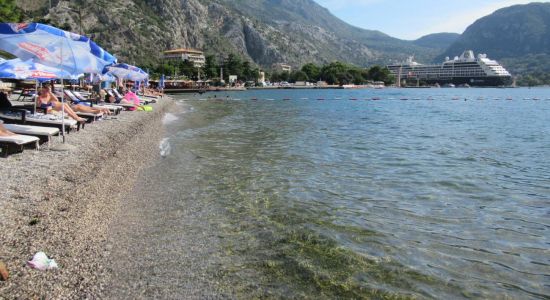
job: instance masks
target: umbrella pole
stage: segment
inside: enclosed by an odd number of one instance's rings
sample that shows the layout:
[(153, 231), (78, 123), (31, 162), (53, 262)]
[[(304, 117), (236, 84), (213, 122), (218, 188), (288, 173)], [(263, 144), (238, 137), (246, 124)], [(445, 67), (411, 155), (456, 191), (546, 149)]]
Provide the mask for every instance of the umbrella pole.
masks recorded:
[(35, 80), (35, 94), (34, 105), (34, 109), (33, 114), (36, 114), (37, 105), (38, 97), (39, 97), (38, 94), (38, 88), (39, 82), (38, 84), (38, 80), (39, 79)]
[(61, 86), (62, 84), (61, 93), (61, 97), (62, 111), (61, 109), (62, 117), (62, 143), (51, 148), (50, 149), (54, 151), (70, 151), (75, 149), (75, 147), (67, 143), (66, 142), (65, 118), (65, 112), (64, 85), (64, 81), (65, 80), (61, 79)]
[(61, 82), (61, 96), (62, 112), (62, 136), (63, 142), (64, 144), (66, 140), (65, 127), (65, 110), (64, 91), (64, 81), (62, 77)]

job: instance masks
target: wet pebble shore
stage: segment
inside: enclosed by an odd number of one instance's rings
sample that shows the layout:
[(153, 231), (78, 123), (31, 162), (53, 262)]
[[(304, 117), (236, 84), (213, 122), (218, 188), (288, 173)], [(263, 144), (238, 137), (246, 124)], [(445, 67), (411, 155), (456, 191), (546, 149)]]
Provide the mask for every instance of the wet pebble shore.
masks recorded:
[[(154, 112), (125, 112), (110, 119), (88, 124), (83, 131), (68, 134), (67, 142), (76, 148), (68, 152), (57, 152), (49, 150), (45, 145), (40, 151), (29, 150), (0, 160), (0, 261), (6, 265), (10, 276), (7, 281), (0, 281), (0, 299), (68, 299), (99, 298), (111, 276), (105, 262), (111, 250), (106, 242), (110, 225), (122, 208), (120, 199), (132, 189), (140, 169), (159, 157), (159, 143), (163, 135), (162, 116), (173, 106), (173, 101), (167, 97), (154, 104)], [(47, 271), (33, 270), (25, 265), (37, 251), (43, 251), (58, 263), (60, 269)], [(59, 143), (56, 137), (54, 145)]]

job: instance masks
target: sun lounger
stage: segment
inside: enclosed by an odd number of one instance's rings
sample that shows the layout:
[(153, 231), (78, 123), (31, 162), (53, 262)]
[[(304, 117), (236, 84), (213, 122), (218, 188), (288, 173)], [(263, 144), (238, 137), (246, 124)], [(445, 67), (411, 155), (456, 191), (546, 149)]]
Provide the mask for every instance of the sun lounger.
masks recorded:
[(75, 120), (66, 118), (63, 123), (60, 117), (50, 114), (45, 114), (39, 113), (31, 114), (24, 110), (11, 110), (7, 111), (0, 111), (0, 118), (6, 122), (4, 123), (38, 126), (55, 127), (61, 130), (64, 123), (66, 132), (69, 133), (72, 129), (76, 129), (78, 131), (86, 125), (82, 122), (78, 122)]
[(52, 137), (60, 134), (60, 129), (52, 127), (36, 126), (25, 125), (13, 124), (4, 124), (4, 127), (8, 130), (14, 133), (38, 137), (42, 143), (46, 143), (50, 145)]
[[(116, 103), (110, 103), (110, 105), (113, 105), (122, 107), (126, 109), (136, 108), (134, 104), (120, 103), (114, 102)], [(108, 95), (115, 98), (116, 100), (116, 101), (120, 102), (123, 98), (119, 97), (114, 93), (112, 92), (116, 90), (106, 90)]]
[[(140, 105), (148, 105), (146, 104), (153, 103), (157, 101), (155, 99), (154, 102), (151, 100), (152, 101), (146, 100), (142, 100), (144, 99), (139, 98), (139, 95), (138, 97), (140, 101)], [(117, 91), (119, 90), (114, 89), (111, 91), (115, 94), (116, 98), (118, 98), (123, 99), (124, 97)], [(137, 94), (136, 95), (137, 97)]]
[(20, 94), (16, 101), (26, 101), (27, 98), (30, 98), (31, 101), (33, 101), (35, 96), (36, 96), (36, 90), (34, 89), (23, 89)]
[(22, 152), (26, 145), (33, 145), (36, 150), (40, 149), (39, 148), (39, 138), (34, 136), (22, 135), (16, 134), (18, 135), (4, 136), (0, 136), (0, 156), (5, 157), (13, 153)]
[[(87, 119), (89, 123), (96, 121), (99, 119), (103, 117), (103, 113), (91, 113), (76, 111), (75, 109), (75, 113), (80, 117), (85, 118)], [(81, 104), (80, 102), (87, 102), (91, 104), (92, 101), (88, 100), (81, 100), (76, 97), (70, 90), (64, 90), (65, 95), (76, 105)]]
[(75, 91), (71, 91), (74, 96), (81, 101), (90, 101), (91, 105), (89, 106), (94, 107), (106, 108), (108, 109), (112, 112), (118, 115), (123, 109), (123, 107), (114, 105), (103, 104), (94, 103), (94, 102), (87, 99), (79, 92)]

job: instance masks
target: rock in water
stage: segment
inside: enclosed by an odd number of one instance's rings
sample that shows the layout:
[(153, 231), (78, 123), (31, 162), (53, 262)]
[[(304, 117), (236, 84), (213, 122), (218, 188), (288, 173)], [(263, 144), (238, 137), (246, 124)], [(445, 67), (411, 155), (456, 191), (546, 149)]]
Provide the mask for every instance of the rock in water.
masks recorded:
[(7, 268), (5, 264), (1, 261), (0, 262), (0, 280), (3, 281), (7, 281), (9, 277), (9, 273)]

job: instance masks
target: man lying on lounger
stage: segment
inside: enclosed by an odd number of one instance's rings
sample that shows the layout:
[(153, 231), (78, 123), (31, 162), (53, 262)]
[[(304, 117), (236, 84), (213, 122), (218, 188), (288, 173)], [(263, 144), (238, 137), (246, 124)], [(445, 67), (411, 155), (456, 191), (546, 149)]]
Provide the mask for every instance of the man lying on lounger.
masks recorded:
[(62, 105), (64, 106), (64, 109), (70, 117), (80, 122), (86, 121), (86, 119), (80, 117), (76, 114), (75, 110), (81, 112), (89, 113), (93, 113), (97, 114), (103, 112), (99, 109), (95, 109), (87, 106), (81, 105), (73, 105), (72, 107), (67, 104), (62, 104), (58, 99), (51, 91), (49, 85), (44, 85), (41, 90), (39, 95), (37, 99), (37, 105), (48, 113), (52, 109), (56, 111), (62, 111)]

